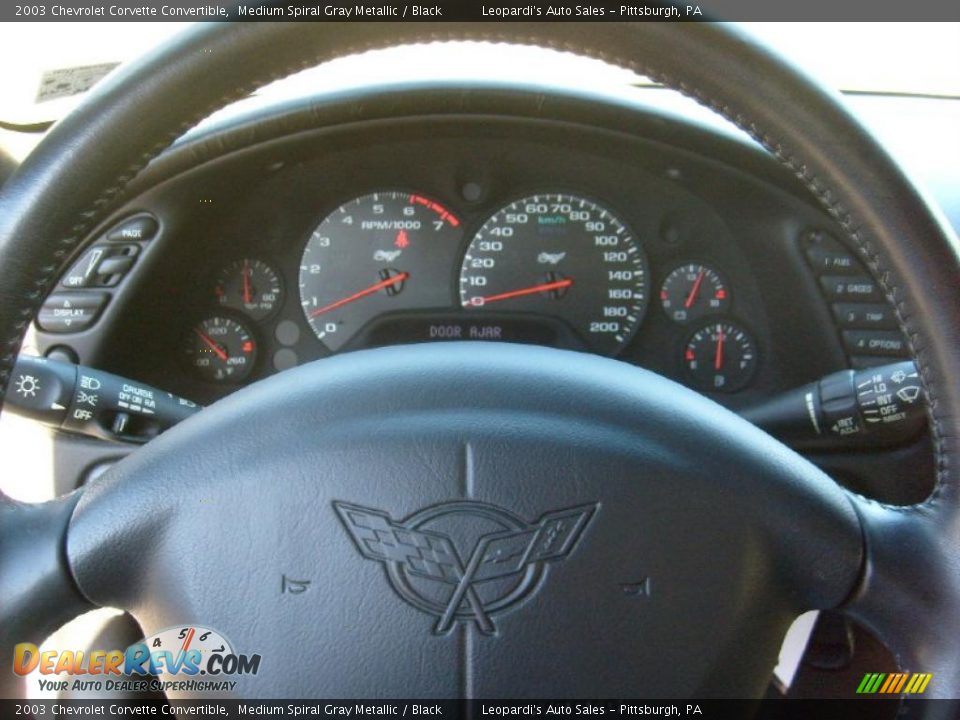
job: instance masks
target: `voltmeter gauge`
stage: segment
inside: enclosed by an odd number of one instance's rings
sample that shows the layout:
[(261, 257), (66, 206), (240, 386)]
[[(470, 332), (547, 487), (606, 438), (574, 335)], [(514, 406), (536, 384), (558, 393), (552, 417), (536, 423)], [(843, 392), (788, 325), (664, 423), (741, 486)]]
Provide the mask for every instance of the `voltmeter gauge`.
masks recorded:
[(239, 321), (223, 315), (218, 315), (207, 318), (191, 328), (184, 339), (183, 352), (189, 364), (197, 376), (204, 381), (218, 383), (237, 383), (247, 378), (253, 370), (257, 355), (257, 346), (250, 331)]
[(749, 333), (738, 325), (727, 320), (715, 320), (703, 325), (693, 332), (684, 347), (683, 364), (692, 383), (700, 389), (715, 392), (735, 392), (747, 386), (756, 372), (758, 359), (756, 343)]
[(660, 297), (662, 308), (671, 320), (684, 324), (692, 322), (708, 315), (721, 314), (728, 310), (730, 303), (730, 291), (719, 273), (711, 268), (696, 262), (676, 268), (666, 277), (661, 289)]
[(283, 297), (283, 287), (278, 272), (262, 260), (245, 258), (236, 261), (225, 267), (217, 276), (214, 291), (221, 306), (244, 313), (256, 322), (267, 319), (280, 307)]

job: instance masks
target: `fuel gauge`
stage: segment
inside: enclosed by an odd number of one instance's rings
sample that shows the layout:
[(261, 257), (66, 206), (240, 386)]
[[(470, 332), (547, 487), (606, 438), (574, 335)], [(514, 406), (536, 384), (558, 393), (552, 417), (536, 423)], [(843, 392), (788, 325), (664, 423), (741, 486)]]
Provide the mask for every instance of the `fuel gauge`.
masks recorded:
[(691, 335), (684, 348), (683, 361), (689, 376), (695, 385), (704, 390), (716, 392), (737, 392), (748, 385), (757, 369), (758, 359), (756, 343), (748, 332), (736, 324), (727, 320), (716, 320), (703, 325)]

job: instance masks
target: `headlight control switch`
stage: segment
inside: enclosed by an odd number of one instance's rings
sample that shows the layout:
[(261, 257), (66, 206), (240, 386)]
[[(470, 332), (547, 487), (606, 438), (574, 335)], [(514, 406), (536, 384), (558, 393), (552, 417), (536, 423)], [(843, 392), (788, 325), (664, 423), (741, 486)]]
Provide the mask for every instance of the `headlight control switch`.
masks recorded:
[(5, 399), (6, 408), (17, 414), (66, 431), (107, 439), (143, 443), (202, 409), (196, 403), (141, 383), (87, 367), (49, 359), (22, 355), (15, 364)]

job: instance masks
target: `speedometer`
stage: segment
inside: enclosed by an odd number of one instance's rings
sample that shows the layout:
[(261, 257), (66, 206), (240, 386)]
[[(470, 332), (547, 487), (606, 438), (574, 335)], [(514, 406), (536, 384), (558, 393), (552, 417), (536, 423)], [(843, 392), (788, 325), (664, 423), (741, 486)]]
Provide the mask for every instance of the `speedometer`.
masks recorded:
[(459, 291), (462, 306), (467, 309), (532, 313), (562, 319), (596, 352), (615, 356), (633, 336), (645, 313), (647, 304), (647, 262), (640, 244), (628, 227), (611, 210), (579, 196), (553, 193), (536, 195), (517, 200), (499, 210), (483, 224), (468, 248), (462, 264)]

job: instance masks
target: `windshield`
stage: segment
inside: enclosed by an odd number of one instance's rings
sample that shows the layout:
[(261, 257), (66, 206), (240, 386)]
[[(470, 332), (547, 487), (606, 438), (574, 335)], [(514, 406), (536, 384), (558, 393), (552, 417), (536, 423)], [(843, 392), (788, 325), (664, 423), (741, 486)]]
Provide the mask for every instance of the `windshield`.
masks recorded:
[[(480, 43), (450, 43), (441, 51), (426, 45), (400, 47), (343, 58), (260, 89), (254, 96), (228, 107), (214, 118), (254, 105), (345, 88), (428, 80), (496, 80), (584, 90), (623, 97), (630, 94), (646, 103), (715, 125), (718, 121), (712, 113), (676, 93), (656, 89), (648, 79), (598, 61), (545, 49)], [(0, 66), (18, 70), (0, 74), (0, 150), (20, 162), (32, 151), (49, 125), (67, 114), (80, 100), (85, 92), (120, 63), (132, 60), (186, 28), (190, 23), (142, 22), (84, 22), (80, 33), (74, 23), (0, 23)], [(828, 84), (845, 93), (858, 95), (859, 102), (872, 96), (916, 96), (960, 100), (960, 23), (741, 23), (749, 31)], [(890, 112), (877, 113), (859, 103), (856, 110), (881, 137), (886, 136)], [(954, 114), (911, 108), (912, 112), (925, 112), (924, 123), (951, 124)], [(942, 139), (956, 137), (950, 128), (945, 136), (937, 126), (926, 130)], [(902, 140), (900, 131), (892, 133), (893, 146)]]
[[(960, 23), (744, 23), (749, 30), (834, 87), (846, 92), (930, 95), (960, 97)], [(17, 68), (0, 76), (0, 120), (8, 124), (27, 125), (57, 120), (75, 104), (78, 97), (117, 64), (130, 60), (183, 29), (187, 23), (93, 23), (84, 23), (80, 33), (73, 23), (24, 23), (0, 25), (0, 62), (4, 68)], [(389, 59), (376, 52), (340, 61), (337, 75), (343, 84), (364, 84), (427, 78), (508, 78), (512, 80), (581, 85), (644, 83), (643, 79), (599, 63), (537, 49), (492, 47), (477, 43), (458, 52), (446, 52), (441, 65), (433, 52), (416, 46), (386, 51)]]

